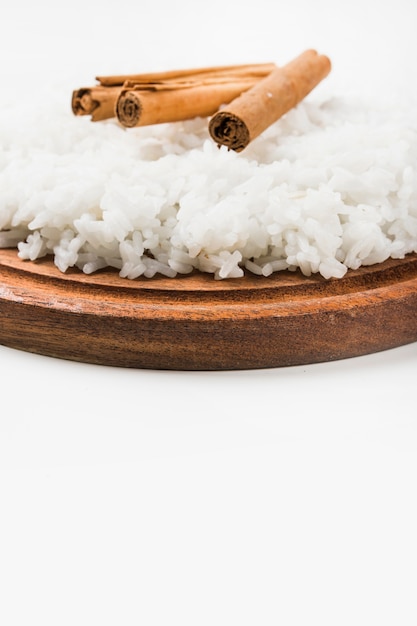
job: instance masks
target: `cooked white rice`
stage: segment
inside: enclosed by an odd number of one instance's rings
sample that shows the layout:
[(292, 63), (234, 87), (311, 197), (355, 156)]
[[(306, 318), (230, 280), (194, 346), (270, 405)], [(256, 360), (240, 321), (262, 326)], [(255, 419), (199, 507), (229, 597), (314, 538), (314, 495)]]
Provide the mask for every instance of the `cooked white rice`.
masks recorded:
[(417, 252), (417, 122), (415, 102), (356, 98), (350, 95), (319, 100), (311, 95), (239, 154), (217, 147), (208, 135), (207, 120), (197, 119), (188, 122), (125, 130), (113, 120), (97, 123), (71, 115), (69, 91), (50, 91), (35, 101), (0, 103), (0, 247), (17, 247), (21, 258), (33, 261), (49, 254), (62, 272), (74, 266), (88, 274), (106, 267), (116, 268), (122, 277), (133, 279), (143, 276), (187, 274), (195, 269), (213, 274), (218, 279), (243, 276), (244, 270), (266, 276), (281, 270), (298, 268), (307, 276), (317, 272), (326, 278), (342, 278), (348, 270)]

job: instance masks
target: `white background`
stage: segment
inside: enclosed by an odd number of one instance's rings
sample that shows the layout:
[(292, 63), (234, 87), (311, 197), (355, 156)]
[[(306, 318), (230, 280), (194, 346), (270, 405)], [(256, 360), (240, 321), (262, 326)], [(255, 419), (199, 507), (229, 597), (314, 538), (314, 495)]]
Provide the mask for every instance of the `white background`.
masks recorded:
[[(390, 351), (334, 363), (247, 372), (160, 372), (107, 368), (57, 360), (0, 347), (1, 412), (0, 418), (0, 626), (172, 626), (313, 626), (414, 626), (417, 622), (417, 422), (416, 399), (417, 343)], [(96, 75), (241, 62), (286, 62), (310, 46), (330, 56), (334, 66), (325, 88), (340, 93), (365, 90), (416, 92), (417, 10), (414, 0), (330, 2), (258, 0), (238, 3), (185, 1), (51, 2), (17, 0), (2, 12), (0, 27), (0, 97), (30, 97), (33, 86), (66, 82), (70, 89), (92, 84)]]

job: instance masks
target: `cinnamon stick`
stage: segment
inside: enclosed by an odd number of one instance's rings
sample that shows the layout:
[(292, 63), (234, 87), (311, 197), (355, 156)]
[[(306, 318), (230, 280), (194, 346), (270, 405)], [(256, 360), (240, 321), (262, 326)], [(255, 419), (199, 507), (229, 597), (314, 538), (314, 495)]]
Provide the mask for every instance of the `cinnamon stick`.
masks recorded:
[(85, 115), (91, 115), (92, 121), (102, 121), (111, 118), (115, 116), (115, 107), (117, 100), (123, 87), (109, 87), (95, 86), (93, 87), (81, 88), (73, 91), (71, 104), (73, 113), (78, 116)]
[(237, 78), (233, 81), (214, 81), (190, 83), (187, 87), (182, 84), (170, 85), (166, 88), (153, 89), (133, 88), (123, 89), (116, 102), (116, 116), (122, 125), (129, 128), (148, 125), (179, 121), (199, 117), (207, 117), (213, 115), (221, 105), (229, 103), (244, 91), (249, 89), (260, 79), (250, 78)]
[(314, 50), (307, 50), (282, 68), (277, 68), (266, 77), (232, 101), (227, 107), (223, 108), (212, 117), (209, 123), (209, 131), (214, 141), (238, 152), (242, 150), (254, 139), (273, 123), (294, 107), (311, 92), (314, 87), (329, 74), (331, 67), (330, 60), (325, 55), (320, 55)]
[(95, 79), (103, 86), (109, 87), (114, 86), (123, 86), (126, 82), (138, 84), (141, 83), (157, 83), (161, 81), (176, 81), (187, 78), (193, 79), (211, 76), (232, 75), (250, 75), (260, 77), (268, 75), (277, 66), (273, 63), (261, 63), (259, 64), (250, 64), (208, 67), (204, 68), (171, 70), (160, 72), (136, 74), (107, 76), (99, 76)]
[(189, 79), (185, 77), (180, 79), (164, 80), (152, 82), (137, 82), (130, 80), (126, 80), (122, 87), (123, 91), (131, 90), (156, 91), (174, 90), (182, 88), (187, 88), (208, 85), (215, 85), (239, 83), (246, 83), (252, 86), (264, 76), (251, 75), (230, 74), (221, 75), (196, 76)]

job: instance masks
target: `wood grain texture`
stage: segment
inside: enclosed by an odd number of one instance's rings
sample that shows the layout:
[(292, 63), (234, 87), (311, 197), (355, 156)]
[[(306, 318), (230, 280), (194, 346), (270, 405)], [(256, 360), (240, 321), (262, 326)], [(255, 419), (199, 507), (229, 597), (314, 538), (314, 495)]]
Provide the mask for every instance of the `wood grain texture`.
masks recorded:
[(129, 280), (120, 278), (116, 272), (106, 270), (89, 276), (75, 269), (62, 274), (48, 258), (34, 263), (19, 260), (15, 250), (0, 250), (0, 343), (6, 346), (49, 356), (97, 364), (136, 368), (191, 370), (249, 369), (297, 365), (348, 358), (384, 350), (417, 341), (417, 254), (412, 254), (401, 260), (391, 260), (350, 272), (342, 279), (326, 280), (319, 276), (305, 277), (297, 272), (281, 272), (266, 278), (250, 275), (242, 279), (215, 281), (211, 275), (195, 274), (173, 279), (162, 278)]

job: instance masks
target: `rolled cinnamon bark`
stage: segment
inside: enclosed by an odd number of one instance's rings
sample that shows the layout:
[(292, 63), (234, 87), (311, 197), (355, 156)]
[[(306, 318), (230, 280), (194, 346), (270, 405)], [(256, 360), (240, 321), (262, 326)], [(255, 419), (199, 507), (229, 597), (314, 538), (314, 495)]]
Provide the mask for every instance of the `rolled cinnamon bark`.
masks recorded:
[(186, 77), (173, 80), (164, 80), (152, 82), (138, 82), (126, 80), (122, 87), (123, 91), (131, 90), (140, 91), (164, 91), (199, 87), (201, 86), (235, 84), (245, 83), (249, 89), (264, 76), (242, 75), (236, 74), (230, 75), (223, 75), (195, 77), (188, 79)]
[(115, 117), (115, 106), (122, 87), (110, 87), (94, 86), (96, 87), (81, 88), (77, 90), (73, 91), (71, 104), (73, 113), (78, 116), (85, 115), (91, 115), (92, 121), (102, 121), (110, 118)]
[(316, 85), (329, 74), (331, 67), (330, 60), (325, 55), (320, 55), (314, 50), (307, 50), (282, 68), (277, 68), (267, 76), (214, 115), (209, 122), (209, 133), (217, 144), (223, 145), (238, 152), (243, 150), (249, 143), (308, 95)]
[(250, 89), (259, 79), (236, 79), (232, 82), (225, 81), (191, 84), (185, 87), (182, 85), (154, 90), (148, 89), (123, 89), (116, 103), (116, 116), (122, 125), (129, 128), (191, 119), (195, 117), (207, 117), (214, 114), (222, 104), (227, 104), (244, 91)]
[(253, 64), (222, 66), (191, 69), (169, 70), (169, 71), (139, 74), (104, 76), (99, 76), (95, 79), (103, 86), (122, 86), (127, 82), (137, 84), (165, 82), (168, 81), (176, 81), (187, 78), (194, 79), (212, 76), (219, 76), (226, 75), (237, 76), (242, 75), (246, 76), (261, 77), (267, 75), (277, 67), (274, 63), (260, 63), (258, 64)]

